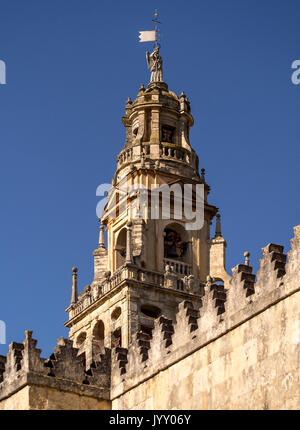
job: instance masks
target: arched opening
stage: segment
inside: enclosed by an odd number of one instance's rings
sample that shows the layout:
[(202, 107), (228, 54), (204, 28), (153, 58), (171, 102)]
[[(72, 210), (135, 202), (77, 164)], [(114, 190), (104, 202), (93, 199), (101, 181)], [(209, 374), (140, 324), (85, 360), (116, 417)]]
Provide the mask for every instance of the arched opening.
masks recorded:
[(154, 320), (160, 316), (161, 314), (161, 309), (158, 307), (151, 304), (146, 303), (146, 304), (141, 305), (140, 310), (141, 311), (140, 316), (140, 330), (139, 328), (140, 333), (142, 333), (146, 335), (150, 338), (152, 338), (152, 331), (154, 327)]
[(86, 332), (82, 332), (77, 336), (76, 343), (76, 347), (78, 348), (82, 347), (86, 339)]
[(86, 332), (82, 332), (77, 336), (76, 341), (76, 347), (78, 348), (78, 352), (77, 356), (80, 358), (80, 362), (83, 368), (85, 368), (86, 364), (85, 344), (85, 343), (87, 336)]
[(146, 304), (141, 306), (141, 313), (148, 317), (156, 319), (154, 318), (160, 317), (161, 311), (158, 307), (152, 305)]
[(184, 276), (191, 274), (191, 253), (189, 243), (189, 234), (181, 224), (175, 223), (171, 223), (165, 227), (163, 235), (164, 235), (164, 262), (165, 270), (171, 271)]
[(94, 339), (99, 340), (104, 340), (104, 332), (105, 332), (103, 320), (102, 322), (101, 320), (97, 322), (93, 330), (93, 333)]
[(104, 345), (105, 329), (103, 321), (99, 320), (94, 327), (93, 332), (93, 344), (98, 346), (100, 352), (101, 351), (104, 349)]
[(187, 255), (188, 247), (188, 235), (184, 227), (176, 223), (172, 223), (165, 227), (164, 232), (164, 258), (179, 259), (183, 261)]
[(115, 321), (120, 317), (121, 313), (121, 309), (122, 308), (118, 307), (114, 309), (111, 315), (111, 319), (114, 321)]
[(126, 230), (124, 227), (119, 233), (117, 237), (115, 248), (116, 266), (116, 270), (117, 269), (122, 266), (125, 262), (126, 252)]
[(162, 142), (167, 143), (174, 143), (175, 132), (175, 128), (167, 125), (162, 125), (161, 132), (161, 138)]

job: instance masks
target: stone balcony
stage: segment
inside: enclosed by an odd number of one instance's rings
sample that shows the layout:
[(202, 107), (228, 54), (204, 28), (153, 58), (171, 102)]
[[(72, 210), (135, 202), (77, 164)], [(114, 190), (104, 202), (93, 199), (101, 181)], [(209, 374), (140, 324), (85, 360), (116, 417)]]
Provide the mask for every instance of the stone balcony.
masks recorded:
[(143, 148), (141, 151), (140, 147), (131, 148), (124, 148), (119, 154), (117, 158), (117, 168), (118, 170), (129, 164), (138, 162), (142, 163), (146, 161), (154, 163), (156, 160), (165, 161), (175, 161), (183, 164), (197, 171), (198, 171), (198, 157), (194, 152), (187, 149), (171, 143), (165, 142), (161, 142), (159, 145), (159, 149), (157, 149), (157, 145), (150, 145), (149, 142), (143, 142)]
[(106, 296), (113, 290), (129, 281), (130, 282), (139, 283), (149, 287), (164, 288), (194, 295), (201, 295), (202, 288), (202, 284), (191, 275), (191, 265), (177, 260), (168, 259), (164, 259), (165, 269), (164, 273), (146, 270), (133, 265), (124, 265), (117, 270), (113, 275), (106, 278), (101, 282), (97, 283), (93, 283), (84, 288), (83, 292), (78, 295), (78, 299), (76, 303), (72, 303), (66, 310), (69, 314), (69, 320), (70, 320), (84, 311)]

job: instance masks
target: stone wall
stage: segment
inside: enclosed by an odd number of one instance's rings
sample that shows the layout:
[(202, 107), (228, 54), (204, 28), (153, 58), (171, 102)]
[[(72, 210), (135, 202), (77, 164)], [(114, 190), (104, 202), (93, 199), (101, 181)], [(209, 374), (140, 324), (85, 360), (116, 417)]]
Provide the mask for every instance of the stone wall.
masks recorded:
[[(176, 362), (176, 356), (173, 363), (158, 366), (155, 370), (156, 375), (147, 380), (147, 368), (144, 369), (143, 376), (132, 381), (133, 388), (128, 387), (129, 391), (113, 400), (112, 409), (299, 409), (300, 405), (299, 344), (299, 336), (296, 332), (296, 326), (300, 320), (300, 299), (299, 293), (285, 299), (203, 347)], [(197, 347), (196, 338), (192, 343)]]
[(292, 248), (288, 254), (288, 262), (282, 246), (271, 244), (263, 249), (263, 256), (257, 276), (253, 275), (251, 266), (243, 264), (236, 266), (228, 288), (208, 280), (200, 306), (197, 310), (188, 302), (181, 303), (175, 322), (162, 317), (156, 321), (152, 338), (138, 333), (133, 344), (128, 350), (120, 349), (113, 351), (111, 396), (113, 409), (300, 409), (300, 403), (300, 269), (300, 229), (298, 225), (295, 229), (295, 237), (291, 240)]
[(33, 339), (31, 331), (25, 331), (26, 336), (23, 343), (12, 342), (9, 347), (9, 351), (6, 357), (0, 356), (1, 367), (0, 378), (0, 409), (21, 409), (25, 410), (32, 409), (110, 409), (111, 403), (109, 398), (110, 376), (110, 351), (106, 351), (106, 355), (99, 355), (99, 361), (92, 363), (87, 369), (83, 357), (78, 353), (78, 349), (73, 347), (72, 341), (61, 338), (50, 357), (46, 359), (40, 357), (41, 350), (36, 347), (37, 340)]
[(0, 410), (102, 410), (111, 409), (111, 402), (108, 400), (102, 400), (92, 397), (71, 392), (61, 391), (59, 389), (43, 386), (32, 385), (32, 386), (27, 385), (25, 387), (9, 397), (0, 402)]
[[(12, 342), (6, 357), (0, 355), (0, 409), (225, 409), (300, 409), (300, 226), (296, 226), (290, 250), (286, 256), (281, 245), (270, 244), (264, 248), (259, 271), (254, 275), (248, 260), (232, 269), (232, 278), (223, 285), (209, 277), (197, 302), (181, 301), (174, 317), (170, 315), (161, 316), (154, 321), (152, 333), (138, 331), (126, 348), (122, 347), (107, 348), (89, 361), (73, 344), (71, 340), (60, 338), (49, 359), (42, 358), (30, 331), (26, 332), (25, 342), (21, 343)], [(128, 284), (126, 290), (130, 296), (132, 286)]]

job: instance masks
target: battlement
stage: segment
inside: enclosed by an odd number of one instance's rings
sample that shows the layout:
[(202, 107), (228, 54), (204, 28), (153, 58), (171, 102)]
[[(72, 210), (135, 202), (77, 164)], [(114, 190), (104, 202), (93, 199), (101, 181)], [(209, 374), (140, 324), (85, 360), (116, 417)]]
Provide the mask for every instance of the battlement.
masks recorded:
[[(299, 307), (296, 300), (300, 287), (300, 226), (295, 226), (295, 236), (291, 239), (291, 248), (286, 256), (282, 245), (270, 244), (261, 250), (263, 254), (257, 274), (252, 273), (253, 269), (249, 264), (249, 254), (245, 253), (245, 262), (233, 268), (231, 279), (223, 284), (209, 277), (197, 292), (199, 301), (193, 303), (186, 298), (180, 302), (174, 319), (161, 315), (154, 320), (154, 328), (149, 332), (138, 330), (127, 348), (119, 346), (107, 349), (87, 366), (85, 353), (74, 347), (72, 341), (61, 338), (48, 359), (40, 358), (41, 350), (36, 347), (37, 341), (33, 339), (31, 331), (26, 331), (24, 343), (11, 343), (6, 357), (0, 355), (0, 405), (24, 387), (29, 386), (45, 387), (65, 393), (72, 393), (85, 398), (107, 400), (106, 407), (110, 407), (112, 401), (119, 408), (127, 407), (127, 394), (157, 378), (169, 369), (175, 368), (182, 363), (186, 372), (191, 372), (191, 383), (195, 385), (192, 366), (200, 373), (199, 367), (204, 359), (195, 358), (192, 365), (185, 364), (189, 357), (197, 357), (201, 351), (208, 351), (210, 344), (214, 344), (214, 354), (220, 354), (219, 360), (225, 360), (222, 354), (231, 354), (232, 340), (228, 340), (231, 333), (244, 330), (243, 334), (238, 334), (240, 344), (239, 348), (246, 348), (246, 353), (239, 349), (233, 360), (233, 373), (249, 366), (249, 356), (253, 362), (262, 360), (259, 366), (272, 354), (272, 361), (281, 380), (289, 375), (285, 386), (288, 391), (297, 383), (299, 376), (294, 378), (293, 373), (298, 368), (296, 348), (300, 345), (299, 334), (291, 334), (295, 323), (300, 321)], [(181, 383), (181, 371), (176, 370), (177, 379), (168, 382), (178, 391)], [(273, 342), (272, 336), (281, 340), (281, 347), (272, 345), (267, 348), (268, 338)], [(245, 373), (245, 384), (251, 384), (256, 378)], [(270, 378), (264, 369), (262, 377), (260, 367), (256, 370), (260, 378)], [(225, 374), (228, 366), (225, 361), (218, 371)], [(275, 358), (275, 353), (284, 354), (284, 360)], [(158, 392), (153, 389), (151, 396), (159, 396)], [(221, 339), (225, 339), (221, 347), (216, 345)], [(255, 352), (249, 352), (255, 343)], [(235, 377), (230, 376), (230, 382)]]
[(88, 370), (85, 367), (85, 359), (84, 355), (78, 355), (78, 349), (73, 347), (73, 342), (67, 339), (60, 338), (53, 352), (48, 359), (40, 358), (41, 350), (36, 347), (37, 341), (32, 338), (32, 331), (25, 331), (25, 339), (23, 343), (18, 343), (14, 342), (9, 345), (9, 350), (7, 356), (0, 356), (0, 402), (1, 402), (28, 386), (45, 387), (56, 390), (60, 392), (76, 394), (80, 396), (90, 397), (103, 400), (109, 400), (110, 374), (110, 351), (106, 349), (105, 354), (99, 355), (99, 361), (93, 362)]
[(179, 304), (178, 311), (174, 321), (161, 316), (155, 320), (154, 328), (151, 335), (137, 332), (128, 350), (112, 350), (112, 384), (111, 393), (112, 399), (116, 399), (132, 389), (201, 349), (237, 328), (275, 305), (300, 291), (300, 226), (294, 227), (295, 235), (291, 242), (291, 249), (286, 256), (282, 245), (270, 244), (262, 249), (263, 254), (257, 274), (253, 274), (247, 258), (245, 264), (240, 264), (232, 269), (232, 276), (229, 282), (223, 285), (208, 277), (201, 300), (197, 306), (185, 300)]

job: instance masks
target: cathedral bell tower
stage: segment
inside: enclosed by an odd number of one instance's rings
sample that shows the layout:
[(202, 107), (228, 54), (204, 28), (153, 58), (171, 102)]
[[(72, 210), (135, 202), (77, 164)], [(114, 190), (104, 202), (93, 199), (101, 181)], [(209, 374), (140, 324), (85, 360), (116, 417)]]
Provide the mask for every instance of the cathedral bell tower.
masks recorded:
[[(152, 54), (147, 53), (147, 62), (151, 72), (150, 82), (147, 88), (142, 85), (134, 101), (127, 100), (122, 121), (126, 131), (125, 145), (117, 157), (117, 167), (104, 211), (101, 217), (99, 244), (94, 253), (94, 280), (79, 295), (77, 291), (77, 269), (73, 268), (72, 302), (68, 309), (69, 319), (65, 325), (70, 328), (70, 337), (89, 363), (95, 355), (107, 348), (118, 346), (127, 348), (135, 334), (139, 332), (151, 337), (155, 317), (161, 316), (174, 321), (178, 305), (182, 301), (192, 302), (195, 309), (199, 308), (204, 286), (209, 276), (225, 283), (229, 277), (225, 271), (225, 251), (226, 243), (221, 234), (220, 219), (218, 214), (215, 237), (211, 238), (210, 225), (219, 210), (207, 201), (210, 188), (206, 182), (204, 168), (199, 175), (199, 160), (190, 143), (190, 130), (194, 122), (189, 101), (183, 91), (178, 97), (162, 79), (162, 60), (159, 54), (159, 48), (155, 47)], [(191, 226), (191, 220), (183, 209), (187, 200), (193, 214), (201, 210), (201, 222), (197, 228)], [(201, 197), (201, 206), (197, 206), (197, 197)], [(104, 230), (107, 236), (107, 248), (105, 244)]]

